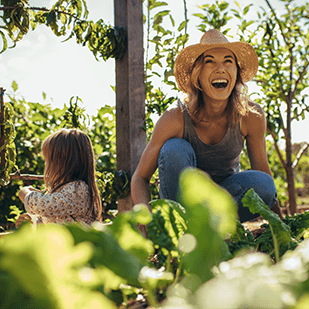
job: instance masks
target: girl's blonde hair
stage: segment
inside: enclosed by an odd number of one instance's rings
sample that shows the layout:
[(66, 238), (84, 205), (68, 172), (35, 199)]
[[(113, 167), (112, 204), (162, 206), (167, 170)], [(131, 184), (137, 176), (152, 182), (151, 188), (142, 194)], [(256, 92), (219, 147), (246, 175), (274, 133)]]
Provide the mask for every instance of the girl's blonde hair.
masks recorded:
[[(248, 95), (247, 94), (247, 86), (243, 82), (240, 73), (240, 67), (236, 61), (237, 69), (237, 76), (235, 85), (230, 96), (226, 111), (228, 119), (229, 124), (231, 127), (235, 127), (242, 117), (247, 115), (251, 111), (257, 113), (255, 109), (252, 104), (250, 104)], [(203, 101), (202, 92), (199, 80), (199, 76), (203, 66), (204, 55), (202, 54), (196, 61), (193, 67), (190, 80), (188, 81), (187, 88), (187, 96), (184, 100), (190, 112), (193, 117), (193, 122), (196, 123), (202, 121), (204, 115), (202, 114), (205, 102)]]
[(101, 201), (95, 179), (95, 164), (93, 148), (89, 137), (81, 131), (76, 129), (62, 129), (50, 135), (43, 141), (42, 148), (42, 153), (46, 162), (44, 176), (44, 181), (47, 188), (50, 193), (54, 192), (64, 185), (73, 181), (82, 180), (88, 185), (91, 202), (90, 217), (96, 220), (101, 220), (102, 216), (102, 208)]

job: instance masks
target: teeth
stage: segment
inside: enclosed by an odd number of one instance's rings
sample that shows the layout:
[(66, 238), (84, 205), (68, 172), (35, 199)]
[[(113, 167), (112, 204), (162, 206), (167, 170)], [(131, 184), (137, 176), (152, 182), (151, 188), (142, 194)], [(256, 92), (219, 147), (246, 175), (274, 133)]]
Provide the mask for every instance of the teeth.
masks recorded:
[(212, 85), (216, 88), (226, 88), (228, 84), (228, 81), (225, 79), (217, 79), (219, 80), (214, 80), (212, 83)]
[(227, 80), (225, 79), (217, 79), (219, 80), (215, 80), (211, 83), (227, 83)]

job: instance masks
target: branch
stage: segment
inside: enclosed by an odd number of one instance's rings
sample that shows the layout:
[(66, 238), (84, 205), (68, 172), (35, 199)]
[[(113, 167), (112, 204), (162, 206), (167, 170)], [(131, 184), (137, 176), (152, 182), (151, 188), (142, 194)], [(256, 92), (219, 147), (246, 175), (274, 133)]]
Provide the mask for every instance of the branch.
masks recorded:
[[(267, 38), (266, 38), (271, 56), (274, 60), (276, 57), (274, 53), (272, 48), (271, 47), (270, 36)], [(282, 92), (283, 95), (284, 93), (284, 87), (283, 89), (284, 81), (283, 83), (280, 73), (279, 75), (280, 88)], [(278, 73), (279, 72), (280, 72), (280, 67), (278, 65), (277, 61), (275, 61), (275, 65)], [(271, 36), (274, 36), (273, 30), (269, 28), (269, 29), (271, 32)], [(264, 82), (263, 80), (262, 82)]]
[(77, 20), (81, 21), (81, 19), (77, 16), (73, 14), (63, 11), (62, 11), (55, 9), (48, 9), (44, 7), (40, 8), (41, 7), (31, 7), (13, 6), (3, 6), (5, 7), (0, 7), (0, 11), (8, 10), (12, 10), (18, 8), (16, 7), (21, 7), (25, 9), (26, 10), (32, 10), (48, 12), (53, 11), (57, 13), (64, 14), (72, 17), (76, 19)]
[[(189, 22), (187, 15), (187, 5), (186, 0), (183, 0), (184, 6), (184, 17), (186, 22), (185, 29), (185, 33), (186, 37), (188, 36), (187, 32), (188, 24), (188, 20)], [(185, 47), (185, 43), (184, 41), (183, 47)]]
[(37, 175), (25, 174), (21, 174), (18, 172), (13, 173), (15, 174), (10, 174), (10, 180), (16, 179), (23, 180), (44, 180), (44, 176), (42, 175)]
[(307, 69), (309, 65), (309, 61), (308, 60), (302, 71), (300, 74), (300, 75), (296, 82), (295, 81), (295, 86), (293, 92), (295, 92), (297, 88), (297, 86), (301, 81), (303, 77), (305, 74), (306, 72), (307, 74)]
[(273, 8), (269, 2), (268, 0), (265, 0), (272, 13), (273, 14), (276, 21), (279, 26), (282, 36), (287, 46), (288, 44), (288, 47), (290, 43), (288, 42), (287, 41), (287, 40), (283, 32), (283, 29), (279, 19), (278, 19), (276, 14)]
[(299, 163), (300, 159), (305, 152), (306, 152), (309, 147), (309, 144), (307, 143), (303, 144), (303, 145), (298, 152), (296, 157), (292, 165), (292, 168), (295, 169)]
[(286, 160), (284, 160), (279, 147), (276, 140), (276, 137), (273, 131), (268, 127), (267, 128), (267, 132), (272, 136), (274, 143), (275, 148), (278, 154), (280, 160), (285, 170), (287, 170), (287, 165), (285, 161)]

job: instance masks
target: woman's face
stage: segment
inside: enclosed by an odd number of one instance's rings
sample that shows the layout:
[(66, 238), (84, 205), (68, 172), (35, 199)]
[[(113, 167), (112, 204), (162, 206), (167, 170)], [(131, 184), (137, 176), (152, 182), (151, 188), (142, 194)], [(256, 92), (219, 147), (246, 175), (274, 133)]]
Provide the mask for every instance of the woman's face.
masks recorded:
[(216, 48), (208, 51), (204, 53), (204, 57), (203, 66), (199, 76), (199, 80), (201, 88), (203, 92), (203, 96), (207, 99), (218, 100), (228, 100), (229, 97), (235, 85), (237, 77), (237, 67), (236, 60), (234, 54), (230, 50), (223, 48)]

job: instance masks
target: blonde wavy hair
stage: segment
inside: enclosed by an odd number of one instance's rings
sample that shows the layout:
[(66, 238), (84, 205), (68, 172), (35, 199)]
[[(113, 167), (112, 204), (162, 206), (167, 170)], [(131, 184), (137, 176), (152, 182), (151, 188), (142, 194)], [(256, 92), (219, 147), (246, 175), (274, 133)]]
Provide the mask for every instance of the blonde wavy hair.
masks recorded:
[(91, 218), (101, 221), (102, 217), (102, 208), (101, 201), (95, 179), (95, 164), (93, 148), (89, 136), (77, 129), (62, 129), (50, 135), (43, 141), (41, 149), (45, 162), (44, 180), (47, 190), (51, 193), (56, 191), (61, 187), (69, 182), (81, 180), (85, 182), (88, 186), (91, 202), (90, 212), (89, 214)]
[[(258, 113), (253, 104), (250, 104), (247, 86), (243, 82), (240, 73), (240, 67), (236, 61), (237, 67), (237, 76), (235, 85), (230, 96), (226, 111), (228, 116), (228, 122), (231, 127), (235, 127), (239, 122), (242, 117), (248, 115), (249, 111), (250, 112)], [(191, 76), (188, 82), (187, 87), (187, 96), (184, 101), (190, 112), (194, 123), (202, 122), (203, 117), (204, 103), (202, 96), (202, 91), (199, 80), (199, 76), (203, 66), (203, 58), (204, 60), (203, 53), (195, 62), (193, 66)]]

